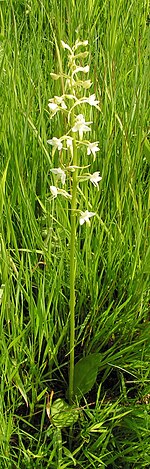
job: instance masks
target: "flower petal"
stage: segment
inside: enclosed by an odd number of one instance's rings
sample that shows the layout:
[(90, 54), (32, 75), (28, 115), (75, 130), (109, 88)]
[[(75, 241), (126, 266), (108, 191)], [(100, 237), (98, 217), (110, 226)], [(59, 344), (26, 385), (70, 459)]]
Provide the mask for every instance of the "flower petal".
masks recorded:
[(58, 194), (58, 190), (57, 190), (56, 186), (50, 186), (50, 190), (54, 198), (56, 198)]
[(59, 179), (61, 179), (62, 184), (64, 185), (65, 183), (66, 175), (64, 171), (60, 168), (53, 168), (49, 170), (54, 174), (57, 175)]
[(65, 43), (65, 42), (61, 40), (61, 44), (64, 49), (68, 49), (72, 54), (72, 50), (69, 45)]
[(51, 145), (56, 149), (58, 148), (59, 152), (61, 150), (63, 146), (61, 140), (55, 137), (51, 138), (53, 139), (47, 140), (47, 143)]
[(92, 182), (94, 186), (98, 188), (98, 184), (102, 179), (101, 175), (100, 177), (100, 173), (101, 172), (97, 171), (95, 172), (91, 175), (90, 180)]
[(85, 212), (81, 212), (80, 219), (79, 221), (80, 225), (83, 225), (84, 223), (85, 222), (89, 224), (90, 222), (89, 218), (90, 218), (96, 214), (95, 212), (89, 212), (87, 209)]

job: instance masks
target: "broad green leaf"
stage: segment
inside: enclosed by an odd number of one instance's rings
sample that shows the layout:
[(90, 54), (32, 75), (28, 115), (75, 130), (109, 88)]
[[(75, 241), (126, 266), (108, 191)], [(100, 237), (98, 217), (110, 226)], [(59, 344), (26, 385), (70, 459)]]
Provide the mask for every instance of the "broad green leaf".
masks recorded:
[(83, 358), (75, 365), (74, 374), (74, 393), (79, 399), (83, 395), (90, 391), (94, 384), (96, 380), (101, 357), (99, 353), (93, 353)]
[(52, 404), (51, 409), (51, 420), (53, 424), (54, 425), (59, 428), (68, 427), (72, 426), (77, 420), (78, 418), (78, 413), (77, 409), (73, 406), (68, 405), (65, 401), (61, 399), (58, 399)]

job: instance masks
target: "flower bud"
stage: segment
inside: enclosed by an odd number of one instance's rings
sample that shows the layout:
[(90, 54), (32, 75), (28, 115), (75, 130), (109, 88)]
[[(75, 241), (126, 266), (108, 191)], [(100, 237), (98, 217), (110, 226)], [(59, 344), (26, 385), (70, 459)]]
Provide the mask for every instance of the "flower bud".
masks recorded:
[(58, 80), (60, 77), (61, 76), (54, 73), (50, 73), (51, 78), (54, 80)]

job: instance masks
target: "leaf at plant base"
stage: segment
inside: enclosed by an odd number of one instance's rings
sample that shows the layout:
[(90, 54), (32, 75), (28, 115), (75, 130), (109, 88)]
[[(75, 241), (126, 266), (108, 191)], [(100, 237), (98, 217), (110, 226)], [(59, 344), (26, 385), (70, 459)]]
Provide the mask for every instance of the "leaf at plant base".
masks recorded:
[(59, 428), (68, 427), (72, 426), (77, 420), (78, 418), (78, 410), (73, 406), (68, 405), (63, 399), (58, 399), (52, 404), (51, 409), (51, 420), (53, 424), (54, 425)]
[(100, 364), (101, 355), (97, 353), (93, 353), (83, 358), (76, 363), (74, 371), (74, 393), (79, 399), (83, 395), (84, 395), (91, 390), (96, 380), (98, 371)]

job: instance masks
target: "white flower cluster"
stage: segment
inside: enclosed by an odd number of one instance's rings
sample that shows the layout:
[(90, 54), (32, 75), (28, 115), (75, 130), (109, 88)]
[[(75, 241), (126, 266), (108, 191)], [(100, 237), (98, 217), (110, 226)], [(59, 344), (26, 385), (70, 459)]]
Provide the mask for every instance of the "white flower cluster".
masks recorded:
[[(76, 50), (81, 46), (87, 46), (88, 41), (76, 41), (75, 45), (72, 48), (61, 40), (61, 44), (63, 48), (68, 50), (69, 56), (69, 68), (70, 72), (68, 76), (64, 74), (57, 75), (53, 73), (50, 74), (54, 80), (58, 80), (62, 75), (66, 80), (66, 86), (68, 86), (71, 92), (49, 99), (48, 105), (50, 112), (50, 118), (53, 118), (57, 113), (59, 111), (65, 112), (68, 117), (68, 125), (70, 125), (68, 133), (60, 138), (54, 137), (46, 142), (52, 146), (52, 157), (57, 149), (61, 154), (63, 150), (69, 151), (72, 160), (73, 162), (74, 148), (78, 148), (81, 144), (87, 151), (87, 156), (92, 155), (95, 162), (96, 157), (96, 153), (100, 150), (98, 141), (92, 142), (83, 139), (84, 133), (90, 132), (92, 121), (86, 122), (84, 115), (80, 114), (75, 115), (75, 108), (87, 104), (98, 109), (99, 109), (99, 102), (96, 98), (95, 93), (89, 96), (85, 96), (81, 98), (77, 98), (76, 94), (76, 90), (82, 87), (86, 89), (90, 88), (91, 84), (90, 80), (83, 80), (79, 79), (79, 75), (86, 74), (89, 72), (89, 65), (83, 67), (76, 64), (76, 59), (87, 57), (88, 51), (76, 53)], [(98, 190), (100, 185), (98, 185), (102, 178), (100, 175), (100, 171), (97, 171), (92, 174), (79, 178), (79, 180), (89, 180)], [(58, 167), (50, 170), (53, 175), (61, 182), (62, 186), (65, 186), (66, 176), (65, 168)], [(56, 198), (60, 194), (67, 198), (71, 199), (71, 195), (63, 189), (59, 188), (54, 185), (50, 185), (50, 190), (53, 198)], [(95, 215), (95, 212), (90, 212), (87, 210), (84, 212), (80, 211), (80, 217), (79, 222), (81, 226), (86, 222), (90, 225), (90, 218)], [(69, 169), (75, 171), (81, 166), (73, 165), (69, 165)], [(71, 101), (71, 105), (67, 105), (69, 101)]]

